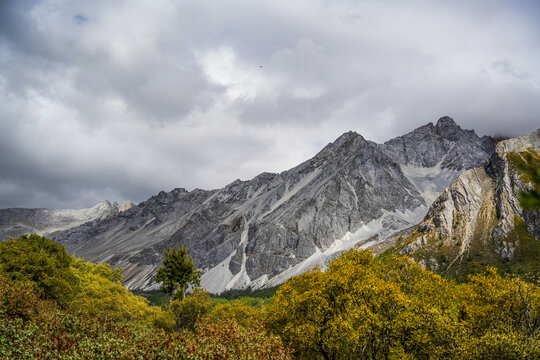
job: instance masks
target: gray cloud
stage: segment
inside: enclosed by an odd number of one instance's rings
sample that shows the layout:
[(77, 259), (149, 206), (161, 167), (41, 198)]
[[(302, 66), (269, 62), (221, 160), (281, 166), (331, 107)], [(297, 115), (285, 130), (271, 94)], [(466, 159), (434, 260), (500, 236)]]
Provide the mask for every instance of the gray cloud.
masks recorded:
[(539, 25), (534, 14), (540, 9), (535, 1), (462, 1), (439, 3), (428, 1), (276, 1), (261, 3), (236, 0), (226, 1), (23, 1), (1, 1), (0, 7), (0, 207), (86, 207), (105, 199), (141, 201), (160, 191), (180, 187), (218, 188), (237, 178), (248, 179), (263, 171), (283, 171), (310, 157), (345, 131), (354, 130), (379, 143), (448, 114), (465, 128), (473, 128), (481, 134), (519, 135), (534, 130), (540, 122)]

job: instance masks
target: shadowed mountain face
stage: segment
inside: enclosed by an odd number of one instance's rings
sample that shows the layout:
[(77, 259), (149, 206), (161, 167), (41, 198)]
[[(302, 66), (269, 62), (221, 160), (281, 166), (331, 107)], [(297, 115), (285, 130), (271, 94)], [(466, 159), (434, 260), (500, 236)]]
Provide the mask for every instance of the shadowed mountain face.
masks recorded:
[(433, 199), (465, 170), (482, 165), (494, 151), (490, 137), (479, 138), (472, 130), (463, 130), (446, 116), (434, 124), (423, 126), (408, 134), (381, 144), (374, 143), (353, 132), (345, 133), (311, 159), (281, 174), (263, 173), (248, 181), (236, 181), (221, 189), (209, 191), (176, 189), (168, 193), (163, 192), (126, 211), (70, 229), (55, 238), (71, 252), (90, 261), (103, 261), (125, 269), (125, 283), (130, 288), (148, 288), (154, 285), (153, 277), (166, 247), (183, 243), (199, 268), (203, 270), (202, 285), (212, 292), (219, 292), (229, 288), (258, 287), (277, 284), (316, 265), (323, 265), (342, 251), (357, 245), (367, 246), (382, 240), (389, 235), (418, 223), (425, 215)]

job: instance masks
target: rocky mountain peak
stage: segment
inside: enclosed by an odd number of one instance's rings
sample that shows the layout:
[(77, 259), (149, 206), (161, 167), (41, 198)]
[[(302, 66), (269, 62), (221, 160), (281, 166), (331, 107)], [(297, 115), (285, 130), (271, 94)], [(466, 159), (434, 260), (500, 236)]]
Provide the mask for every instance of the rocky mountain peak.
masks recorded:
[(361, 135), (353, 131), (348, 131), (340, 136), (334, 141), (330, 143), (324, 148), (322, 149), (320, 153), (330, 152), (334, 152), (338, 149), (345, 146), (345, 147), (349, 146), (354, 142), (358, 142), (365, 143), (366, 141)]
[(268, 183), (278, 175), (276, 173), (264, 172), (252, 179), (252, 182), (259, 185), (259, 186), (263, 184)]
[(322, 164), (322, 163), (331, 159), (337, 159), (342, 160), (348, 157), (353, 156), (358, 153), (366, 150), (370, 148), (376, 147), (376, 144), (367, 140), (359, 134), (353, 131), (350, 131), (343, 134), (334, 141), (335, 142), (330, 143), (325, 147), (312, 159), (309, 162), (318, 166)]
[(333, 143), (337, 144), (338, 145), (349, 140), (359, 137), (363, 140), (365, 139), (362, 136), (356, 132), (351, 130), (351, 131), (346, 132), (337, 138)]
[(458, 125), (456, 123), (451, 117), (447, 116), (442, 116), (444, 117), (439, 118), (435, 126), (439, 130), (449, 129), (453, 129), (457, 128), (460, 129), (462, 128)]
[(325, 266), (326, 261), (361, 242), (374, 237), (380, 242), (390, 234), (413, 225), (423, 218), (432, 199), (464, 170), (482, 163), (490, 156), (490, 151), (474, 133), (462, 130), (450, 119), (441, 118), (436, 125), (430, 123), (384, 144), (377, 144), (352, 131), (345, 133), (322, 149), (317, 155), (293, 168), (278, 174), (263, 173), (250, 180), (233, 182), (221, 189), (162, 192), (113, 219), (92, 222), (66, 232), (56, 239), (70, 251), (91, 261), (105, 261), (123, 269), (128, 288), (146, 288), (154, 286), (153, 274), (159, 265), (165, 247), (184, 244), (197, 265), (203, 271), (202, 284), (209, 291), (218, 292), (231, 288), (258, 287), (275, 285), (315, 265)]
[(464, 130), (451, 118), (446, 116), (439, 119), (435, 126), (431, 123), (424, 125), (405, 135), (390, 140), (381, 146), (382, 150), (391, 158), (403, 165), (427, 167), (433, 167), (440, 163), (443, 168), (449, 168), (460, 170), (481, 166), (493, 152), (493, 141), (487, 137), (480, 138), (473, 130)]
[(452, 141), (458, 141), (462, 138), (468, 136), (477, 137), (473, 130), (464, 130), (458, 125), (455, 122), (451, 117), (445, 116), (446, 117), (441, 117), (438, 121), (435, 126), (435, 130), (439, 136), (445, 139)]
[(528, 148), (540, 148), (540, 129), (536, 131), (522, 136), (517, 138), (507, 139), (499, 142), (496, 146), (496, 153), (501, 156), (508, 153), (513, 152), (521, 152)]

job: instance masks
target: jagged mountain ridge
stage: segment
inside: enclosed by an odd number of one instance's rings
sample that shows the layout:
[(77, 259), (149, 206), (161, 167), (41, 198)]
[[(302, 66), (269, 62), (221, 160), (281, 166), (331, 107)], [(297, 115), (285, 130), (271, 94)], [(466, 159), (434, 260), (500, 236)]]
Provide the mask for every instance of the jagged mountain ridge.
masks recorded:
[[(523, 175), (511, 160), (511, 156), (520, 156), (525, 152), (530, 152), (540, 161), (540, 130), (518, 138), (506, 140), (497, 144), (495, 152), (483, 167), (467, 170), (438, 197), (432, 205), (423, 221), (400, 240), (389, 239), (389, 243), (396, 241), (396, 251), (411, 256), (430, 269), (454, 276), (463, 276), (474, 270), (478, 264), (484, 265), (489, 264), (503, 267), (512, 270), (514, 267), (521, 271), (538, 271), (540, 259), (540, 210), (522, 210), (519, 201), (519, 194), (530, 186), (523, 180)], [(527, 262), (531, 264), (518, 264)]]
[(160, 262), (165, 248), (183, 243), (199, 268), (203, 270), (202, 284), (210, 291), (217, 292), (230, 288), (257, 287), (277, 284), (317, 263), (322, 265), (339, 252), (375, 236), (378, 241), (395, 232), (414, 225), (423, 218), (433, 197), (466, 169), (482, 165), (494, 151), (490, 138), (479, 138), (473, 131), (463, 130), (450, 118), (444, 116), (434, 125), (430, 123), (408, 134), (383, 144), (374, 143), (353, 132), (346, 133), (320, 151), (316, 156), (292, 169), (279, 174), (263, 173), (248, 181), (236, 181), (221, 189), (209, 191), (176, 189), (168, 193), (163, 192), (128, 210), (107, 219), (91, 222), (69, 230), (55, 239), (71, 252), (90, 261), (103, 261), (125, 269), (125, 284), (130, 288), (147, 288), (153, 285), (153, 275)]
[(82, 209), (60, 209), (62, 210), (40, 208), (36, 209), (14, 208), (0, 209), (0, 239), (4, 239), (8, 237), (17, 237), (23, 234), (35, 233), (48, 236), (56, 236), (66, 230), (83, 224), (90, 221), (101, 220), (113, 216), (134, 206), (132, 202), (126, 201), (120, 205), (116, 202), (110, 202), (106, 200), (90, 208)]

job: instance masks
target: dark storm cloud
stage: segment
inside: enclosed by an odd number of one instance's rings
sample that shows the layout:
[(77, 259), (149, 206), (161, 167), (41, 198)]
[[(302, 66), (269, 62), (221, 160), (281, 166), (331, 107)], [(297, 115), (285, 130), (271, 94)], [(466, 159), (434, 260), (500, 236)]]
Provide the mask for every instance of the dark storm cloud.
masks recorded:
[(32, 22), (28, 21), (25, 15), (33, 6), (35, 2), (33, 1), (26, 1), (4, 1), (0, 2), (0, 36), (11, 45), (15, 47), (20, 51), (32, 51), (37, 44), (38, 46), (41, 36), (38, 30)]
[(0, 207), (88, 207), (104, 199), (141, 201), (159, 191), (180, 187), (218, 188), (237, 178), (247, 179), (263, 171), (281, 171), (300, 163), (345, 131), (354, 130), (380, 143), (447, 114), (464, 127), (475, 129), (481, 134), (519, 135), (538, 128), (540, 109), (540, 61), (538, 12), (540, 8), (536, 1), (459, 1), (453, 2), (411, 1), (281, 1), (263, 2), (241, 1), (31, 1), (0, 1)]

